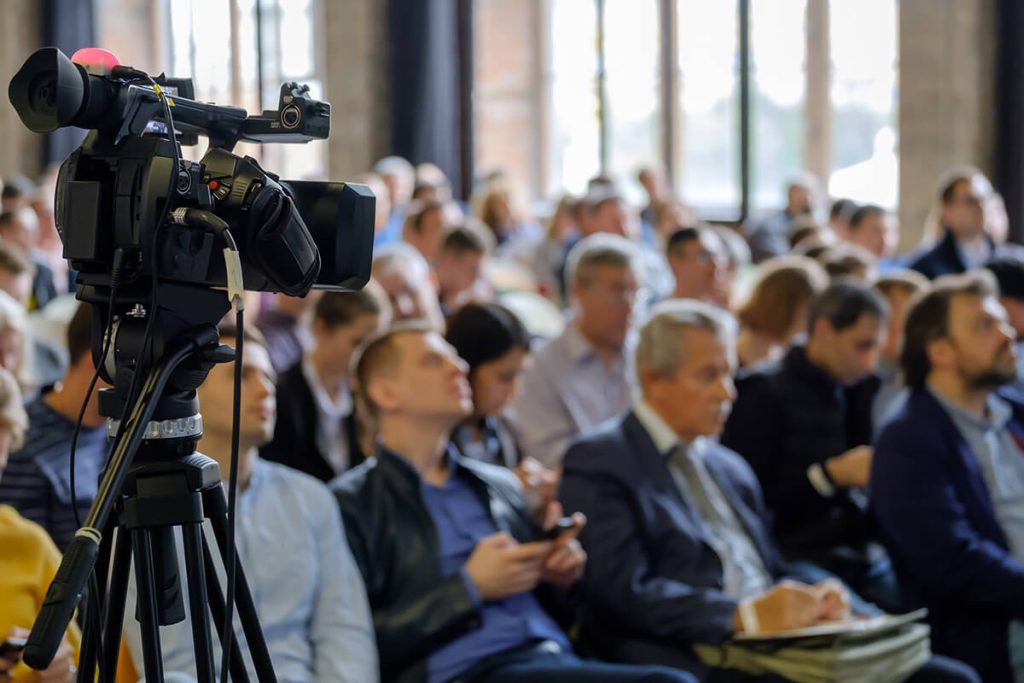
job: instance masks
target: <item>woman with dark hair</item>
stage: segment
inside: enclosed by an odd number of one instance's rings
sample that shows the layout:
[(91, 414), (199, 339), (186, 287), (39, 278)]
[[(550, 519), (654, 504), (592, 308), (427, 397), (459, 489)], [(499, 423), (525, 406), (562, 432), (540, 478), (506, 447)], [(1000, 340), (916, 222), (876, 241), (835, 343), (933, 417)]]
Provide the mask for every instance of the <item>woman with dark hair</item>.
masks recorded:
[(529, 350), (529, 336), (523, 325), (512, 312), (500, 305), (491, 303), (470, 303), (458, 310), (449, 321), (446, 339), (469, 366), (469, 380), (473, 391), (474, 413), (452, 434), (452, 441), (464, 456), (514, 469), (518, 466), (520, 459), (519, 449), (510, 426), (501, 414), (517, 391), (522, 373), (524, 360)]

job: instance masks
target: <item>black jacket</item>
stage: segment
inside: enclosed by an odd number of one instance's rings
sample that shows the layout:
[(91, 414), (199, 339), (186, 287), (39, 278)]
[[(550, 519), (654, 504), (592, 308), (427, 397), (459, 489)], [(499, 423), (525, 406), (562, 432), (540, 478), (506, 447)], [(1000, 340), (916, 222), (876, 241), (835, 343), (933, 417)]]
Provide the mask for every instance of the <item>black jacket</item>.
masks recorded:
[(720, 442), (744, 456), (760, 479), (767, 505), (775, 515), (775, 532), (785, 558), (793, 560), (811, 560), (834, 570), (843, 562), (865, 563), (874, 560), (879, 550), (867, 512), (867, 498), (861, 489), (839, 489), (833, 497), (821, 496), (807, 477), (807, 468), (860, 445), (872, 443), (871, 407), (880, 382), (874, 375), (845, 388), (807, 360), (804, 346), (794, 346), (781, 361), (753, 366), (737, 378), (738, 397)]
[[(946, 230), (941, 240), (932, 247), (911, 260), (909, 267), (921, 273), (930, 279), (945, 275), (962, 273), (967, 270), (956, 241), (951, 232)], [(996, 244), (989, 239), (992, 249), (992, 258), (998, 258), (1007, 257), (1024, 258), (1024, 250), (1019, 245), (1003, 244)]]
[[(329, 481), (336, 476), (335, 471), (317, 445), (316, 438), (319, 416), (315, 398), (302, 370), (300, 361), (280, 376), (277, 386), (277, 420), (273, 440), (260, 449), (260, 456), (268, 460), (280, 463), (309, 474), (325, 482)], [(349, 458), (349, 468), (354, 467), (366, 459), (359, 446), (354, 412), (343, 419), (342, 436), (348, 440)]]
[[(330, 483), (339, 503), (349, 544), (365, 581), (378, 642), (382, 681), (426, 681), (428, 656), (436, 650), (482, 625), (482, 618), (459, 573), (441, 576), (439, 543), (436, 527), (420, 496), (420, 476), (404, 459), (383, 449), (376, 456)], [(524, 510), (523, 500), (514, 475), (506, 469), (458, 457), (451, 448), (448, 455), (468, 474), (472, 485), (488, 508), (497, 530), (505, 531), (521, 542), (537, 540), (537, 529)], [(538, 595), (548, 607), (552, 596)]]

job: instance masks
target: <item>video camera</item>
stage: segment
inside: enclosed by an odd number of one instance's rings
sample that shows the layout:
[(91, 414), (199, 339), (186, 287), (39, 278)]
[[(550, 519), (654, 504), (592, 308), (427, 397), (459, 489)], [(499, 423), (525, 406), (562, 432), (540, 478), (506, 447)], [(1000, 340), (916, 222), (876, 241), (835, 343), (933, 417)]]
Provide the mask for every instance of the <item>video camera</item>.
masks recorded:
[[(153, 77), (130, 67), (114, 66), (105, 76), (93, 75), (55, 48), (42, 48), (31, 55), (9, 84), (9, 98), (25, 125), (35, 132), (49, 132), (66, 125), (92, 129), (83, 144), (62, 165), (57, 185), (56, 220), (64, 246), (64, 255), (78, 272), (80, 285), (107, 286), (117, 249), (122, 251), (121, 295), (148, 294), (131, 284), (145, 280), (154, 261), (162, 280), (213, 287), (226, 285), (226, 275), (214, 232), (206, 225), (207, 211), (225, 222), (238, 244), (246, 289), (303, 295), (312, 287), (327, 289), (358, 289), (368, 281), (372, 248), (375, 198), (365, 184), (285, 180), (261, 168), (255, 159), (230, 153), (238, 141), (294, 143), (326, 138), (330, 128), (330, 104), (312, 99), (307, 86), (283, 84), (278, 109), (250, 117), (240, 108), (202, 103), (185, 96), (193, 93), (190, 80)], [(210, 149), (199, 163), (179, 159), (166, 127), (165, 105), (170, 105), (178, 144), (197, 143), (199, 135), (209, 137)], [(161, 232), (160, 225), (177, 209), (181, 217)]]

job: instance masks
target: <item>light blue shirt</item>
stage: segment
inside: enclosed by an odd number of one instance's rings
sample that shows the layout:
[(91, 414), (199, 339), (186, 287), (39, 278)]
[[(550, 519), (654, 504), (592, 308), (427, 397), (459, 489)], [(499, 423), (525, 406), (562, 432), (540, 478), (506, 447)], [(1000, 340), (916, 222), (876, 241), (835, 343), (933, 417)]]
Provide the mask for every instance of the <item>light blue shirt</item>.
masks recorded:
[(548, 467), (559, 467), (569, 443), (576, 436), (628, 410), (631, 404), (631, 372), (627, 366), (628, 350), (624, 348), (621, 356), (608, 368), (575, 324), (570, 322), (560, 337), (549, 342), (534, 354), (532, 365), (524, 372), (522, 389), (513, 406), (513, 414), (519, 433), (523, 455), (535, 458)]
[(933, 395), (947, 411), (979, 463), (997, 519), (1007, 539), (1011, 554), (1017, 561), (1024, 561), (1024, 454), (1006, 425), (1012, 419), (1012, 409), (1006, 401), (993, 394), (988, 397), (987, 415), (983, 420), (947, 400), (937, 392), (932, 391)]
[[(285, 683), (371, 682), (379, 680), (376, 640), (363, 581), (345, 540), (338, 505), (323, 482), (285, 466), (257, 459), (249, 486), (237, 496), (235, 541), (241, 563), (250, 587), (278, 681)], [(181, 572), (186, 621), (159, 629), (165, 670), (196, 674), (186, 586)], [(129, 583), (124, 633), (136, 669), (142, 674), (142, 645), (138, 623), (134, 620), (136, 597), (134, 571)], [(235, 632), (251, 680), (257, 680), (236, 611)], [(212, 528), (207, 520), (204, 529), (217, 566), (222, 590), (226, 585)], [(219, 672), (221, 653), (212, 619), (215, 669)], [(176, 533), (180, 567), (184, 563), (180, 529)]]

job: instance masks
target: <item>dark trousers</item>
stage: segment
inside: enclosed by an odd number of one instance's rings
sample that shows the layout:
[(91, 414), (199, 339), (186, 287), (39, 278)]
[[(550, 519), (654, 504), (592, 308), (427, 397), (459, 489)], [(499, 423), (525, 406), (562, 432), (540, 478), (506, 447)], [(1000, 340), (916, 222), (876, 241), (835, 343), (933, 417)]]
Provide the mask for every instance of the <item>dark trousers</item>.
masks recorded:
[(464, 675), (457, 678), (455, 683), (626, 683), (697, 683), (697, 679), (690, 674), (673, 668), (648, 665), (615, 664), (584, 660), (571, 653), (555, 651), (542, 645), (516, 649), (489, 657)]

